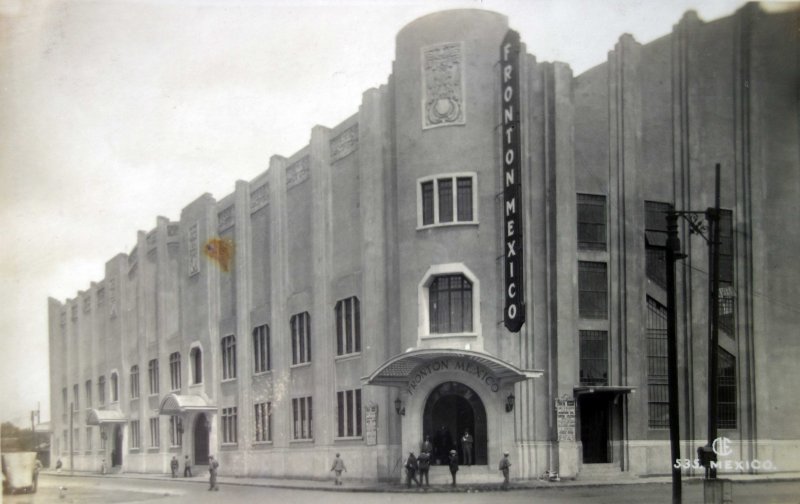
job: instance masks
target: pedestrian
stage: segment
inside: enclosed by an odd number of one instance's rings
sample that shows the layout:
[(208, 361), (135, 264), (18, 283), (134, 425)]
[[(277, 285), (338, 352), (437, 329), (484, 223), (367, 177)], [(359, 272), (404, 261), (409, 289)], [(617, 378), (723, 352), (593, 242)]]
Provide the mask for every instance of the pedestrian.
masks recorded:
[(458, 456), (456, 450), (450, 450), (449, 457), (449, 467), (452, 478), (452, 486), (456, 486), (456, 474), (459, 468), (458, 465)]
[(417, 460), (413, 452), (409, 452), (409, 456), (406, 461), (405, 466), (407, 473), (407, 487), (410, 488), (412, 479), (416, 483), (419, 488), (420, 483), (416, 476), (418, 465)]
[(103, 458), (101, 462), (101, 474), (104, 475), (107, 473), (107, 467), (106, 460)]
[(219, 464), (211, 454), (209, 457), (209, 460), (210, 486), (208, 490), (211, 491), (211, 490), (218, 491), (219, 489), (216, 482), (217, 480), (217, 473)]
[(420, 448), (420, 452), (422, 453), (426, 453), (431, 454), (433, 449), (433, 446), (430, 440), (430, 436), (429, 435), (425, 435), (424, 437), (424, 441), (421, 443)]
[(336, 453), (331, 469), (335, 474), (335, 485), (342, 485), (341, 475), (343, 471), (347, 472), (345, 464), (343, 460), (340, 456), (340, 453)]
[(185, 464), (184, 471), (184, 477), (192, 477), (192, 469), (190, 460), (188, 455), (186, 455), (185, 457), (184, 466)]
[(38, 480), (39, 474), (43, 466), (37, 455), (37, 457), (35, 460), (34, 472), (33, 477), (33, 488), (34, 492), (36, 492), (38, 488)]
[(462, 449), (463, 456), (465, 465), (472, 465), (472, 451), (474, 440), (470, 434), (468, 429), (465, 429), (464, 434), (461, 439)]
[(179, 469), (179, 463), (175, 455), (173, 457), (170, 463), (172, 479), (177, 477), (177, 473)]
[(429, 485), (429, 470), (430, 466), (431, 456), (429, 452), (423, 451), (417, 459), (417, 463), (419, 474), (419, 484), (421, 485), (424, 481), (427, 488)]
[(499, 470), (502, 472), (504, 479), (502, 487), (505, 490), (507, 490), (509, 485), (509, 469), (511, 464), (508, 458), (509, 456), (509, 452), (504, 452), (504, 457), (500, 460), (499, 465)]
[(60, 458), (58, 458), (55, 467), (58, 473), (60, 473), (62, 468), (63, 464)]

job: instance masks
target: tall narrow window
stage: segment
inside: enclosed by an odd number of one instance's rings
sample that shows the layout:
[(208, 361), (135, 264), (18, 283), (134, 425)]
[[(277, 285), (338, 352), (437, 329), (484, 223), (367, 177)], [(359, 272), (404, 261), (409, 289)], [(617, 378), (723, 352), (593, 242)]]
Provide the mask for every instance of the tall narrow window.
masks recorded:
[(63, 412), (62, 417), (65, 421), (66, 420), (67, 414), (70, 413), (70, 410), (68, 402), (68, 392), (66, 387), (65, 387), (63, 388), (62, 389), (62, 410)]
[(604, 319), (608, 318), (607, 311), (607, 268), (605, 263), (580, 261), (579, 264), (579, 315), (581, 318), (598, 319)]
[(85, 383), (86, 406), (87, 409), (93, 407), (92, 396), (92, 381), (88, 379)]
[(93, 431), (92, 427), (86, 427), (86, 450), (88, 451), (92, 451), (93, 449), (93, 434), (92, 436)]
[(306, 439), (313, 439), (312, 404), (312, 397), (292, 398), (293, 416), (293, 437), (295, 440)]
[(179, 352), (175, 352), (169, 355), (170, 376), (171, 390), (180, 390), (181, 386), (181, 358)]
[(476, 206), (477, 200), (475, 188), (476, 182), (476, 174), (470, 173), (468, 174), (446, 175), (423, 179), (419, 181), (418, 191), (419, 205), (418, 226), (422, 227), (441, 224), (446, 225), (464, 223), (476, 223)]
[(131, 420), (130, 423), (130, 449), (138, 449), (140, 446), (140, 427), (139, 420)]
[(360, 309), (360, 303), (358, 297), (351, 297), (337, 302), (335, 309), (336, 328), (337, 340), (337, 355), (343, 355), (360, 352), (361, 348)]
[(673, 205), (666, 203), (645, 201), (645, 228), (646, 250), (646, 274), (649, 279), (662, 288), (666, 288), (666, 261), (664, 249), (666, 245), (666, 212), (673, 210)]
[(457, 180), (457, 220), (463, 222), (473, 221), (473, 188), (472, 190), (473, 181), (472, 177), (459, 177)]
[(160, 438), (159, 417), (153, 417), (149, 419), (150, 433), (150, 447), (160, 447)]
[(223, 338), (221, 342), (222, 352), (222, 376), (223, 380), (234, 379), (237, 375), (236, 346), (235, 336), (230, 335)]
[(111, 402), (116, 402), (119, 400), (118, 375), (115, 371), (111, 375), (110, 389), (111, 395)]
[(720, 429), (737, 429), (737, 393), (736, 370), (736, 357), (719, 347), (718, 356), (718, 381), (717, 392), (718, 416), (717, 427)]
[(234, 444), (238, 442), (237, 423), (237, 407), (222, 408), (222, 444)]
[(102, 406), (105, 402), (105, 376), (100, 376), (98, 380), (98, 405)]
[(449, 178), (447, 179), (438, 179), (439, 203), (439, 223), (448, 223), (453, 221), (453, 180)]
[(341, 438), (350, 437), (361, 437), (362, 433), (361, 418), (361, 390), (357, 389), (337, 392), (337, 437)]
[(130, 375), (130, 391), (131, 399), (135, 399), (139, 397), (139, 370), (138, 365), (131, 366)]
[(170, 418), (170, 447), (177, 447), (182, 446), (182, 436), (183, 430), (182, 421), (179, 416), (172, 415)]
[(583, 385), (608, 385), (608, 340), (607, 331), (579, 330), (580, 350), (580, 383)]
[(272, 442), (272, 417), (271, 402), (261, 402), (254, 405), (255, 415), (255, 442)]
[(148, 364), (149, 386), (149, 391), (150, 395), (154, 395), (159, 393), (159, 368), (157, 359), (151, 359)]
[(669, 427), (668, 403), (667, 345), (667, 308), (648, 296), (647, 301), (646, 331), (647, 343), (647, 372), (648, 394), (648, 424), (651, 429), (664, 429)]
[(202, 350), (198, 347), (191, 348), (190, 357), (192, 369), (192, 376), (193, 384), (197, 384), (202, 383), (203, 379), (202, 367)]
[(472, 283), (462, 274), (436, 276), (429, 287), (429, 300), (430, 334), (460, 333), (471, 332), (473, 328), (472, 293)]
[(605, 196), (599, 195), (577, 194), (577, 218), (578, 248), (585, 250), (606, 250), (606, 205)]
[(256, 327), (253, 331), (253, 342), (254, 372), (256, 373), (262, 373), (271, 369), (270, 336), (269, 328), (266, 324)]
[(429, 225), (434, 223), (434, 192), (433, 181), (430, 181), (421, 183), (422, 211), (422, 225)]
[(719, 273), (720, 286), (719, 299), (719, 328), (732, 337), (735, 337), (734, 291), (733, 287), (734, 279), (734, 252), (732, 210), (721, 210), (720, 217)]
[(292, 365), (310, 362), (311, 360), (310, 325), (310, 317), (307, 311), (292, 316), (290, 320), (292, 348)]
[(74, 400), (73, 407), (73, 411), (77, 411), (80, 407), (79, 392), (79, 387), (77, 384), (73, 385), (73, 394)]

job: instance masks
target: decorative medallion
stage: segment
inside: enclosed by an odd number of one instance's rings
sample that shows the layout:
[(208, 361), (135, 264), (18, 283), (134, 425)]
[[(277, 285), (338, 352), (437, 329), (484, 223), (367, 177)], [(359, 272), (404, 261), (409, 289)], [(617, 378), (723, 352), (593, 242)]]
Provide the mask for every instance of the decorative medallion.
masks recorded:
[(309, 178), (310, 172), (310, 164), (309, 157), (305, 155), (305, 157), (286, 168), (286, 184), (288, 189), (300, 184)]
[(227, 229), (233, 226), (235, 222), (234, 205), (231, 205), (218, 213), (218, 227), (219, 231)]
[(335, 162), (344, 158), (356, 151), (358, 148), (358, 124), (356, 124), (341, 133), (331, 140), (330, 145), (330, 149), (331, 163)]
[(259, 209), (267, 205), (269, 197), (269, 183), (265, 183), (252, 191), (250, 197), (250, 209), (252, 213)]
[(423, 129), (451, 125), (465, 125), (463, 74), (463, 42), (454, 42), (422, 47), (422, 83)]

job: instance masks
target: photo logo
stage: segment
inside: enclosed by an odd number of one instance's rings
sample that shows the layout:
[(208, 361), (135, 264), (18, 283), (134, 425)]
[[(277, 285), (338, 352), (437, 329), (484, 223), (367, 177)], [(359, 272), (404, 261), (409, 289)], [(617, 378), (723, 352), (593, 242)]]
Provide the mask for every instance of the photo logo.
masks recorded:
[(712, 445), (712, 449), (714, 453), (720, 456), (728, 456), (732, 454), (733, 450), (731, 447), (731, 439), (724, 437), (718, 437), (713, 441)]

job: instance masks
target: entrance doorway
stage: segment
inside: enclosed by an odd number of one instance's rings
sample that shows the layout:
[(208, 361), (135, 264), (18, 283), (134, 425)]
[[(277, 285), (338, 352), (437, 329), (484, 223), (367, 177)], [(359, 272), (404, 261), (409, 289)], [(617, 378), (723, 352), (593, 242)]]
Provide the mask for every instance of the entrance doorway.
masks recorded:
[(451, 449), (456, 449), (460, 464), (465, 464), (465, 447), (461, 440), (467, 430), (474, 441), (472, 449), (472, 464), (477, 465), (487, 465), (487, 422), (485, 408), (477, 393), (467, 386), (458, 382), (445, 382), (436, 387), (429, 396), (425, 405), (423, 417), (423, 434), (429, 436), (433, 446), (432, 463), (444, 465), (448, 464), (448, 454)]
[(118, 425), (114, 427), (113, 439), (112, 460), (112, 467), (122, 466), (123, 456), (123, 451), (122, 447), (123, 443), (123, 435), (121, 426)]
[(600, 394), (586, 394), (581, 396), (579, 401), (580, 415), (580, 428), (584, 463), (606, 463), (610, 461), (609, 455), (610, 405), (607, 396)]
[(209, 449), (209, 436), (208, 421), (206, 415), (202, 413), (195, 418), (193, 429), (194, 449), (194, 465), (208, 465)]

